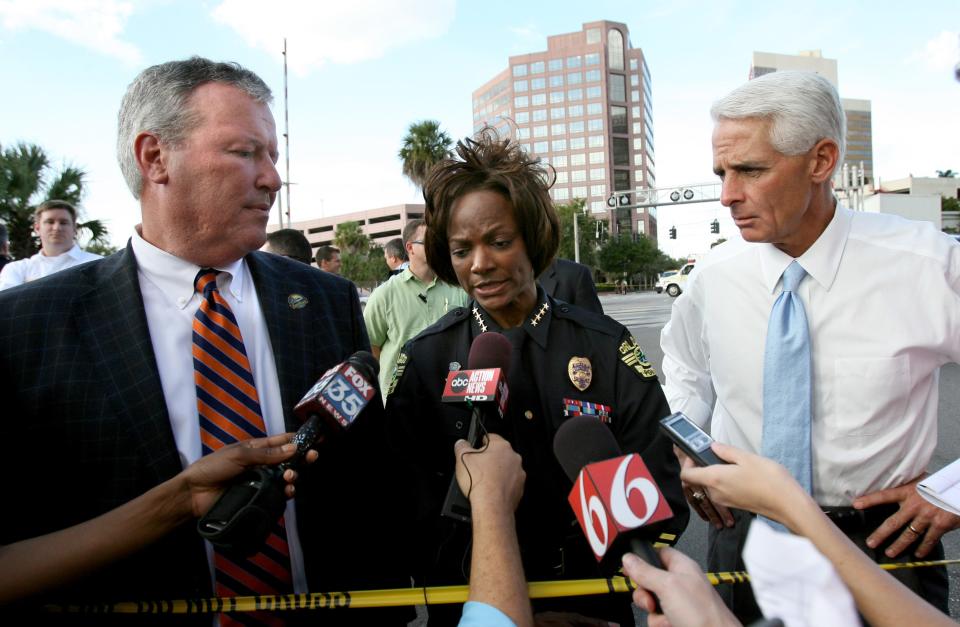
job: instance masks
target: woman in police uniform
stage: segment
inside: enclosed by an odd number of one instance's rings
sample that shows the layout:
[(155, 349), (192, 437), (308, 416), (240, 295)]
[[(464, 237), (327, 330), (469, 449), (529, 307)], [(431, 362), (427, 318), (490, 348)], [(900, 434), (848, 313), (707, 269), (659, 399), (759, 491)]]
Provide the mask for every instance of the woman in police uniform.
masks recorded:
[[(504, 333), (512, 345), (507, 412), (502, 422), (486, 423), (487, 430), (502, 434), (522, 457), (527, 480), (516, 520), (525, 573), (530, 581), (598, 577), (600, 572), (566, 499), (572, 484), (553, 455), (552, 439), (561, 423), (572, 416), (588, 413), (609, 426), (624, 453), (640, 452), (675, 514), (668, 528), (678, 535), (687, 524), (688, 510), (678, 479), (679, 467), (668, 440), (658, 433), (658, 420), (671, 413), (652, 368), (629, 330), (610, 318), (552, 299), (535, 280), (551, 264), (559, 245), (559, 220), (548, 193), (549, 173), (510, 140), (499, 140), (490, 128), (474, 139), (457, 143), (457, 156), (437, 164), (424, 186), (427, 260), (440, 279), (461, 286), (471, 298), (467, 307), (451, 311), (404, 346), (388, 394), (387, 409), (393, 439), (416, 470), (418, 479), (416, 577), (421, 585), (447, 585), (467, 582), (470, 528), (441, 519), (440, 510), (454, 470), (453, 442), (468, 435), (469, 409), (440, 402), (447, 372), (466, 367), (472, 340), (482, 332)], [(535, 610), (560, 609), (632, 625), (629, 596), (583, 597), (535, 604)], [(455, 623), (460, 607), (451, 608), (449, 613), (430, 607), (431, 624)]]

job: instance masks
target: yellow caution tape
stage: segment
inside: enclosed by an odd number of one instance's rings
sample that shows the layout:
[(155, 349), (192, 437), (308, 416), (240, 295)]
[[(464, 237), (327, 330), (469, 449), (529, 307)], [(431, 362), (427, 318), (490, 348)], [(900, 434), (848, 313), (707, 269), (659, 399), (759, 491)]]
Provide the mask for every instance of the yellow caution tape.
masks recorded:
[[(191, 600), (153, 601), (139, 601), (93, 604), (48, 604), (43, 609), (53, 613), (137, 614), (200, 614), (228, 612), (275, 611), (339, 608), (365, 608), (464, 603), (468, 597), (469, 587), (465, 585), (451, 586), (331, 592), (261, 596), (219, 597)], [(528, 584), (529, 597), (533, 599), (623, 593), (634, 591), (636, 587), (629, 579), (621, 576), (611, 578), (532, 582)], [(742, 583), (749, 581), (749, 575), (744, 571), (704, 573), (711, 585)], [(879, 564), (881, 568), (888, 570), (955, 565), (960, 563), (960, 559)]]

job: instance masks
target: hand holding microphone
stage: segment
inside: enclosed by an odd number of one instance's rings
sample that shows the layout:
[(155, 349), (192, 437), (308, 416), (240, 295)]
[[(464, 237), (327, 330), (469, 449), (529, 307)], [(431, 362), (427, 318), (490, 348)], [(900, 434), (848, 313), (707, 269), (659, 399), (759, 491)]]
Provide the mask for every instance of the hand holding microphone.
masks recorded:
[(222, 550), (248, 556), (259, 552), (272, 527), (282, 514), (286, 506), (287, 491), (284, 477), (302, 467), (306, 463), (311, 448), (323, 438), (338, 436), (350, 428), (362, 410), (375, 397), (378, 363), (367, 351), (358, 351), (342, 363), (328, 370), (295, 407), (294, 412), (304, 422), (291, 441), (297, 449), (292, 457), (277, 466), (260, 466), (246, 472), (230, 487), (197, 523), (200, 535)]
[[(464, 403), (472, 408), (466, 441), (474, 448), (479, 448), (488, 425), (494, 420), (502, 421), (508, 400), (507, 376), (512, 348), (508, 339), (498, 333), (486, 332), (477, 336), (472, 343), (468, 359), (468, 369), (449, 372), (441, 401), (445, 403)], [(463, 522), (471, 522), (470, 504), (458, 485), (456, 476), (451, 479), (441, 511), (442, 516)]]

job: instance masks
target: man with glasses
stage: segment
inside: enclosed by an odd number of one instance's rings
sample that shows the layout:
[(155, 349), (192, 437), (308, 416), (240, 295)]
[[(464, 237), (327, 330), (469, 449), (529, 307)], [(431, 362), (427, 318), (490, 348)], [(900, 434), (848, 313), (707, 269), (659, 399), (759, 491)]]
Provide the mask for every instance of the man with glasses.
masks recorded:
[(426, 228), (424, 220), (416, 219), (408, 222), (404, 228), (402, 235), (409, 262), (409, 266), (399, 274), (392, 277), (372, 293), (364, 310), (364, 317), (373, 353), (380, 361), (380, 383), (384, 401), (387, 395), (387, 386), (391, 380), (399, 351), (407, 341), (455, 307), (466, 306), (467, 294), (459, 287), (439, 281), (427, 262), (423, 244)]

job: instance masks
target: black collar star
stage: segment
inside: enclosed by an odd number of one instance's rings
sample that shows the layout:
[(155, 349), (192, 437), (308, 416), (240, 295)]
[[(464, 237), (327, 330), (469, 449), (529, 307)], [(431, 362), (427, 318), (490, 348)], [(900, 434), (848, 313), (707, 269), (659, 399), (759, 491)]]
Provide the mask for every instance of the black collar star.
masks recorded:
[[(546, 349), (547, 341), (554, 303), (544, 292), (538, 284), (537, 289), (537, 299), (531, 313), (521, 326), (526, 332), (541, 348)], [(495, 332), (502, 333), (503, 329), (497, 324), (487, 311), (473, 299), (468, 306), (471, 318), (471, 328), (473, 336), (486, 332)]]

